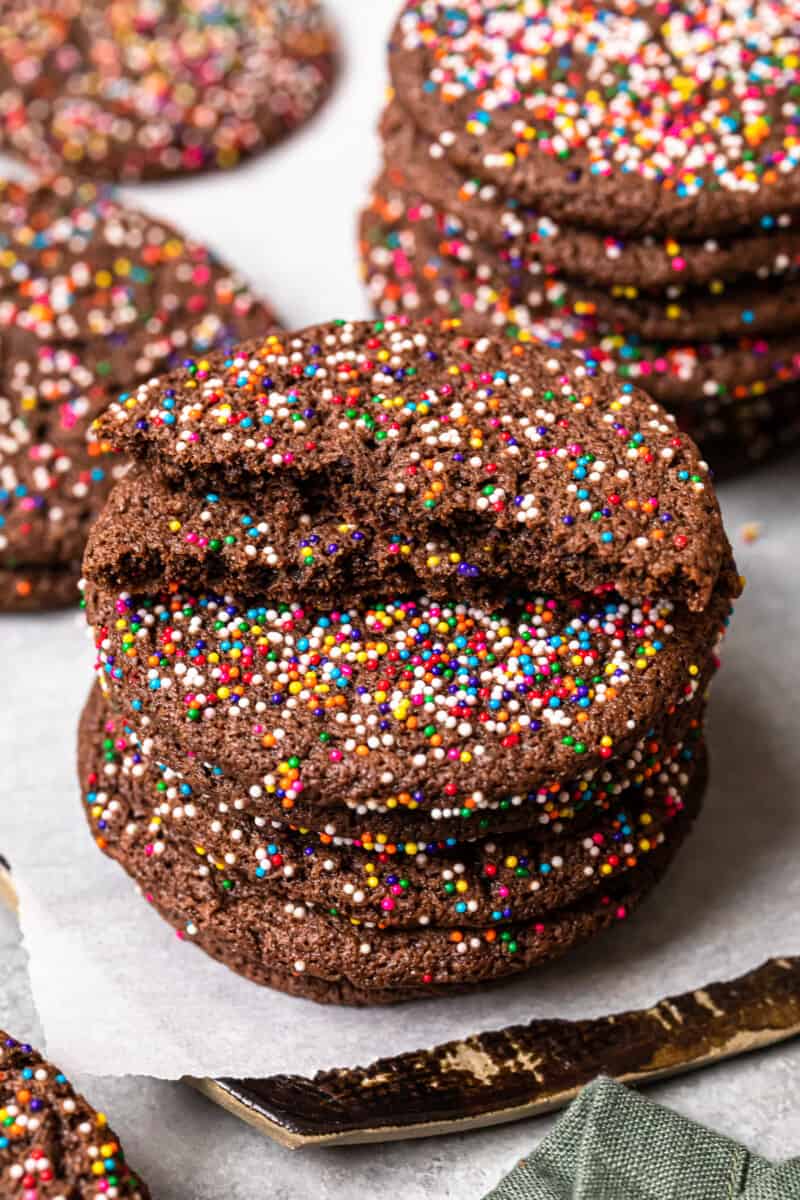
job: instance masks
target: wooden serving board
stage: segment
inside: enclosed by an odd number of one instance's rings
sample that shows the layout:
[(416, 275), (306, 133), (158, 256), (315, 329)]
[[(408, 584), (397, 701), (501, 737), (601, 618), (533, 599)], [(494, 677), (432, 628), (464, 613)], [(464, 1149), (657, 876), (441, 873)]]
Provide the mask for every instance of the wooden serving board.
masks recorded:
[[(648, 1008), (579, 1021), (540, 1020), (486, 1032), (424, 1050), (379, 1060), (364, 1068), (344, 1068), (318, 1073), (313, 1079), (279, 1074), (263, 1079), (185, 1079), (192, 1086), (241, 1119), (290, 1149), (417, 1138), (486, 1127), (547, 1112), (567, 1104), (585, 1084), (601, 1073), (637, 1085), (696, 1069), (792, 1038), (800, 1033), (800, 957), (774, 958), (735, 980), (705, 985), (687, 993), (662, 999)], [(16, 908), (16, 898), (8, 869), (0, 864), (0, 899)]]

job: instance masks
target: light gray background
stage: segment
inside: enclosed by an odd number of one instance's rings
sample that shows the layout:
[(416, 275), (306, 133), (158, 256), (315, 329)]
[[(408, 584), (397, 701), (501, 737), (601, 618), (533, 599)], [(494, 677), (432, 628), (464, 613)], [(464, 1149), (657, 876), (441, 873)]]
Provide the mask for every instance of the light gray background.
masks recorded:
[[(754, 963), (768, 951), (798, 952), (798, 922), (791, 919), (798, 893), (800, 738), (794, 709), (800, 628), (797, 499), (800, 458), (722, 488), (723, 506), (741, 566), (751, 583), (739, 607), (715, 693), (711, 734), (715, 785), (692, 848), (650, 905), (665, 905), (719, 961), (721, 932), (729, 939), (731, 962), (741, 960), (743, 939)], [(127, 190), (131, 198), (204, 238), (269, 296), (287, 324), (297, 326), (336, 315), (367, 316), (353, 245), (355, 217), (378, 158), (373, 132), (385, 84), (383, 43), (397, 0), (328, 0), (341, 32), (345, 58), (337, 94), (317, 121), (287, 144), (235, 173)], [(317, 1195), (335, 1200), (364, 1195), (396, 1195), (406, 1200), (477, 1199), (550, 1128), (551, 1119), (437, 1141), (290, 1155), (176, 1083), (79, 1078), (96, 1104), (105, 1107), (158, 1200), (237, 1200), (260, 1195), (298, 1200)], [(75, 615), (5, 620), (0, 626), (7, 676), (0, 723), (0, 846), (9, 843), (42, 774), (68, 792), (72, 788), (70, 743), (81, 685), (73, 676), (82, 634)], [(800, 1152), (800, 1043), (661, 1086), (651, 1094), (773, 1157)], [(0, 1027), (40, 1042), (15, 921), (0, 914)], [(55, 650), (49, 678), (31, 677), (28, 642), (50, 637)], [(762, 522), (761, 538), (749, 546), (739, 535), (745, 522)], [(670, 987), (654, 954), (652, 998)], [(494, 1023), (488, 1000), (485, 1025)], [(41, 746), (53, 746), (44, 762)]]

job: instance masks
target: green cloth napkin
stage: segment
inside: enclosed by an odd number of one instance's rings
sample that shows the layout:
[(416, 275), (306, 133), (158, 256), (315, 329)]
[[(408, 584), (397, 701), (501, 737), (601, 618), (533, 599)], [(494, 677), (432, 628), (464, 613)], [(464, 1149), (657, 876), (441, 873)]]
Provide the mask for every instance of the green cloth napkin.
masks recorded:
[(659, 1105), (608, 1078), (599, 1078), (581, 1092), (534, 1154), (523, 1160), (484, 1200), (731, 1200), (800, 1200), (800, 1158), (776, 1165), (747, 1151), (744, 1147)]

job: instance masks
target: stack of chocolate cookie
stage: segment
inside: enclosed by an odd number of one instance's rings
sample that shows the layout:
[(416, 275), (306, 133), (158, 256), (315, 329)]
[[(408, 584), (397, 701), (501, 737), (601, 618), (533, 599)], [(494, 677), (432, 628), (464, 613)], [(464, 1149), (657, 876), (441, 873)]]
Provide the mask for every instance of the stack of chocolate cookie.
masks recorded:
[(124, 464), (111, 458), (102, 442), (89, 436), (91, 421), (124, 389), (182, 362), (186, 355), (229, 345), (276, 322), (269, 308), (254, 298), (241, 279), (205, 249), (165, 223), (121, 204), (107, 188), (57, 175), (32, 186), (0, 181), (0, 609), (46, 608), (77, 602), (81, 560), (88, 529)]
[(100, 434), (135, 460), (93, 529), (85, 560), (86, 609), (96, 637), (98, 682), (81, 719), (80, 766), (87, 816), (98, 846), (119, 862), (180, 935), (257, 982), (329, 1002), (376, 1003), (449, 992), (523, 971), (624, 920), (665, 871), (698, 812), (707, 774), (702, 719), (718, 641), (739, 585), (708, 472), (694, 445), (647, 395), (584, 365), (518, 341), (467, 336), (447, 323), (401, 319), (375, 323), (336, 323), (247, 342), (228, 355), (215, 353), (131, 390), (100, 419)]
[(651, 390), (697, 438), (716, 468), (758, 456), (800, 435), (800, 336), (800, 102), (797, 66), (800, 44), (796, 5), (779, 0), (743, 5), (733, 0), (597, 5), (565, 0), (496, 0), (452, 6), (443, 0), (406, 0), (391, 37), (389, 62), (394, 94), (383, 119), (384, 166), (361, 222), (361, 254), (371, 297), (380, 314), (435, 312), (459, 318), (468, 327), (578, 348), (589, 361)]

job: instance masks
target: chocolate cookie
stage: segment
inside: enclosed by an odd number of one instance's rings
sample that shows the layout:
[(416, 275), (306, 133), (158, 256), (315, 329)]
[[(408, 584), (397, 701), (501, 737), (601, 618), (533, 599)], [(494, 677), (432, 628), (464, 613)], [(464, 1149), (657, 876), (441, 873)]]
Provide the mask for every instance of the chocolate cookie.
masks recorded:
[(727, 341), (673, 344), (648, 341), (635, 333), (618, 331), (612, 322), (601, 322), (595, 314), (553, 316), (534, 311), (525, 303), (514, 303), (510, 292), (486, 268), (477, 274), (469, 263), (442, 254), (435, 240), (426, 235), (423, 220), (434, 216), (431, 207), (413, 211), (414, 220), (406, 223), (408, 213), (402, 193), (375, 193), (360, 222), (361, 259), (370, 297), (377, 311), (384, 317), (406, 316), (415, 319), (433, 314), (445, 319), (457, 319), (471, 336), (484, 332), (536, 341), (557, 351), (578, 350), (591, 370), (613, 370), (622, 379), (646, 388), (659, 400), (680, 415), (687, 402), (712, 397), (749, 398), (786, 384), (800, 377), (800, 340), (794, 332), (769, 337), (749, 336)]
[(286, 337), (275, 335), (237, 347), (235, 355), (216, 354), (141, 386), (111, 405), (97, 426), (100, 435), (183, 487), (235, 494), (266, 478), (286, 479), (336, 515), (342, 484), (352, 486), (349, 518), (376, 511), (402, 536), (423, 530), (435, 541), (439, 529), (470, 527), (490, 536), (513, 534), (528, 588), (540, 586), (540, 561), (558, 556), (565, 591), (604, 584), (635, 595), (666, 589), (697, 611), (705, 607), (731, 555), (704, 465), (691, 441), (676, 432), (673, 419), (635, 388), (586, 369), (574, 356), (558, 356), (528, 343), (468, 337), (434, 320), (414, 326), (402, 321), (332, 323)]
[(0, 564), (7, 568), (15, 565), (15, 556), (21, 552), (25, 566), (45, 566), (55, 563), (80, 562), (88, 528), (112, 487), (114, 480), (124, 474), (125, 462), (78, 438), (59, 438), (57, 434), (51, 439), (34, 445), (25, 441), (30, 431), (22, 426), (16, 454), (11, 448), (16, 439), (0, 436)]
[(780, 0), (743, 8), (733, 0), (724, 0), (712, 9), (698, 0), (670, 0), (657, 6), (603, 9), (569, 0), (544, 5), (538, 0), (452, 6), (441, 0), (406, 0), (391, 37), (389, 63), (398, 101), (452, 162), (558, 220), (639, 236), (649, 233), (700, 238), (757, 224), (761, 218), (800, 210), (798, 130), (800, 126), (795, 59), (800, 47), (794, 4)]
[[(538, 306), (545, 312), (553, 311), (578, 318), (593, 317), (606, 324), (612, 323), (645, 339), (673, 342), (722, 340), (747, 335), (795, 332), (800, 315), (800, 281), (795, 273), (776, 280), (741, 282), (727, 286), (721, 281), (716, 281), (702, 289), (684, 290), (675, 286), (667, 296), (647, 296), (631, 285), (617, 285), (608, 292), (583, 286), (565, 278), (530, 276), (528, 256), (516, 257), (504, 250), (500, 256), (500, 270), (508, 273), (511, 295), (518, 295), (532, 311)], [(450, 252), (452, 245), (445, 242), (443, 247)], [(461, 244), (456, 238), (455, 249)]]
[[(60, 177), (36, 185), (0, 184), (0, 406), (0, 569), (5, 574), (2, 598), (10, 607), (48, 605), (48, 598), (74, 597), (86, 533), (124, 464), (108, 454), (108, 446), (88, 433), (93, 418), (122, 388), (180, 362), (187, 352), (199, 354), (273, 325), (271, 310), (255, 299), (242, 282), (204, 248), (185, 239), (170, 226), (119, 204), (108, 189)], [(54, 579), (60, 568), (66, 577), (62, 588)]]
[(785, 387), (800, 380), (800, 340), (795, 333), (765, 337), (745, 337), (725, 342), (673, 345), (650, 343), (632, 334), (619, 333), (592, 322), (587, 325), (569, 321), (550, 323), (548, 334), (556, 345), (575, 344), (589, 362), (611, 364), (619, 377), (648, 389), (673, 411), (680, 411), (683, 401), (706, 398), (740, 400), (758, 397), (771, 390)]
[(191, 862), (178, 857), (173, 846), (157, 857), (146, 856), (143, 839), (129, 833), (123, 853), (116, 857), (161, 914), (181, 934), (232, 969), (258, 983), (330, 1003), (379, 1004), (451, 994), (479, 984), (504, 980), (565, 954), (584, 941), (628, 917), (663, 874), (691, 825), (689, 816), (681, 816), (671, 826), (672, 840), (648, 858), (646, 864), (580, 905), (552, 913), (540, 921), (472, 931), (428, 928), (411, 932), (375, 930), (358, 926), (307, 905), (291, 905), (291, 911), (267, 902), (258, 893), (231, 895), (210, 876), (198, 876)]
[(624, 918), (654, 884), (674, 854), (699, 807), (703, 780), (687, 784), (682, 811), (669, 824), (669, 837), (636, 868), (594, 891), (581, 903), (555, 911), (531, 922), (497, 922), (483, 928), (426, 926), (412, 931), (387, 928), (380, 922), (355, 920), (321, 905), (280, 901), (256, 884), (236, 884), (199, 864), (193, 848), (165, 835), (155, 845), (149, 821), (128, 820), (123, 829), (105, 827), (101, 848), (129, 873), (163, 917), (185, 937), (253, 981), (321, 1000), (344, 1003), (385, 1003), (457, 991), (478, 983), (507, 978), (566, 952), (580, 942)]
[(126, 471), (124, 462), (82, 441), (73, 439), (60, 445), (49, 442), (21, 446), (16, 454), (7, 452), (14, 439), (0, 437), (0, 611), (32, 611), (78, 604), (81, 573), (81, 556), (87, 532), (114, 483)]
[(264, 330), (276, 322), (271, 309), (253, 296), (243, 280), (205, 247), (189, 239), (167, 223), (122, 204), (110, 188), (57, 175), (30, 186), (12, 182), (0, 183), (0, 230), (5, 246), (0, 267), (2, 358), (12, 405), (28, 422), (43, 408), (72, 408), (72, 424), (105, 408), (111, 393), (172, 367), (187, 353), (198, 354)]
[(159, 0), (144, 7), (133, 0), (51, 0), (23, 6), (7, 0), (0, 5), (0, 103), (4, 114), (4, 143), (28, 158), (92, 176), (125, 181), (229, 167), (278, 140), (313, 114), (328, 92), (334, 71), (334, 38), (316, 0), (230, 0), (210, 6), (205, 0), (183, 0), (179, 5)]
[(127, 1200), (149, 1200), (150, 1192), (128, 1164), (118, 1138), (102, 1113), (95, 1111), (87, 1100), (75, 1091), (65, 1076), (28, 1045), (18, 1042), (0, 1030), (0, 1195), (22, 1199), (51, 1197), (55, 1200), (108, 1200), (109, 1196)]
[(399, 792), (414, 799), (416, 808), (430, 808), (445, 795), (454, 807), (531, 790), (610, 760), (647, 733), (662, 712), (694, 697), (709, 674), (709, 660), (730, 608), (729, 596), (718, 593), (703, 614), (690, 614), (662, 598), (628, 603), (609, 593), (560, 599), (530, 593), (492, 608), (399, 597), (358, 609), (306, 610), (300, 605), (258, 605), (212, 594), (115, 595), (89, 591), (88, 610), (98, 649), (97, 672), (119, 712), (148, 717), (154, 729), (170, 737), (177, 751), (218, 767), (241, 787), (278, 796), (290, 813), (296, 798), (321, 808), (377, 801), (396, 808)]
[(421, 196), (470, 242), (480, 241), (486, 247), (506, 248), (517, 256), (524, 253), (543, 268), (601, 288), (634, 286), (643, 293), (662, 293), (675, 286), (683, 288), (749, 277), (775, 277), (773, 283), (800, 264), (800, 232), (797, 212), (763, 216), (755, 229), (739, 229), (725, 237), (705, 237), (696, 242), (668, 235), (632, 238), (556, 222), (551, 216), (502, 193), (498, 187), (459, 170), (445, 155), (441, 146), (417, 130), (397, 102), (389, 103), (380, 123), (388, 190)]
[(113, 695), (103, 694), (109, 720), (117, 723), (134, 742), (141, 757), (138, 767), (150, 761), (169, 772), (182, 794), (202, 796), (209, 809), (225, 813), (250, 811), (255, 818), (317, 832), (322, 837), (360, 843), (366, 848), (380, 847), (388, 853), (403, 852), (406, 845), (449, 840), (460, 842), (481, 837), (525, 831), (531, 836), (582, 830), (599, 807), (626, 788), (646, 786), (654, 771), (678, 744), (694, 738), (696, 729), (701, 727), (708, 687), (716, 664), (711, 660), (701, 673), (696, 695), (685, 702), (668, 706), (642, 737), (622, 736), (613, 765), (604, 757), (599, 766), (581, 766), (565, 778), (551, 777), (527, 792), (501, 791), (497, 796), (475, 791), (465, 798), (443, 791), (429, 798), (403, 790), (390, 797), (349, 800), (335, 806), (327, 795), (309, 801), (304, 792), (289, 794), (285, 788), (245, 787), (237, 777), (177, 745), (171, 731), (144, 714), (121, 713), (113, 706)]
[(697, 770), (705, 771), (705, 748), (699, 740), (701, 722), (696, 720), (689, 738), (657, 753), (657, 743), (648, 743), (646, 761), (637, 762), (633, 774), (620, 773), (617, 763), (601, 788), (586, 787), (581, 806), (589, 810), (580, 830), (573, 819), (534, 826), (524, 833), (460, 842), (453, 838), (393, 843), (334, 837), (259, 816), (257, 801), (233, 807), (193, 791), (175, 771), (144, 754), (142, 737), (131, 724), (114, 716), (96, 686), (85, 708), (79, 732), (79, 768), (89, 820), (100, 848), (117, 839), (132, 820), (151, 833), (150, 853), (160, 854), (170, 840), (195, 854), (200, 874), (215, 874), (229, 891), (243, 884), (259, 886), (266, 900), (313, 904), (346, 917), (380, 922), (382, 928), (473, 926), (535, 917), (575, 904), (583, 894), (635, 868), (668, 840), (670, 823), (683, 811), (683, 793)]

